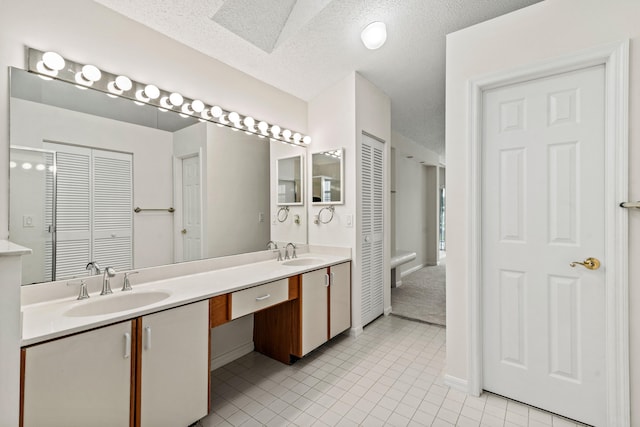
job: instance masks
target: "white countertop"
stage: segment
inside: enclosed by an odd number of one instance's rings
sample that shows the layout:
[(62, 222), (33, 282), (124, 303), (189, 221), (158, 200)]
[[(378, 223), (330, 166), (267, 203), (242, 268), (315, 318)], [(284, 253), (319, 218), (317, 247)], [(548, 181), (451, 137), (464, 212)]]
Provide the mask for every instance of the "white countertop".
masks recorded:
[(89, 299), (78, 301), (74, 296), (22, 306), (22, 346), (29, 345), (110, 324), (193, 302), (278, 280), (343, 262), (350, 261), (350, 257), (324, 253), (306, 253), (298, 258), (318, 258), (320, 262), (309, 265), (299, 266), (288, 266), (274, 260), (264, 261), (150, 282), (132, 286), (134, 290), (123, 293), (137, 293), (153, 291), (164, 291), (171, 295), (159, 302), (124, 311), (94, 316), (71, 317), (64, 314), (69, 308), (124, 294), (118, 289), (114, 289), (113, 294), (102, 296), (97, 293), (91, 293)]
[(33, 251), (31, 249), (18, 245), (7, 240), (0, 240), (0, 256), (16, 256), (29, 254)]

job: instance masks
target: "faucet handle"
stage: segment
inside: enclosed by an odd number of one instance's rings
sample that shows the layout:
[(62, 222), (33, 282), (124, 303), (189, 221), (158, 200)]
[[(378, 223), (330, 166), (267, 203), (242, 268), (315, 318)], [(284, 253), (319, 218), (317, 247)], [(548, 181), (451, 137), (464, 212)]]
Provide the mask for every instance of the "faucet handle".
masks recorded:
[(80, 284), (80, 290), (77, 299), (78, 300), (88, 299), (89, 295), (87, 289), (87, 285), (85, 280), (73, 280), (75, 281), (71, 281), (67, 282), (67, 286), (76, 285)]
[(134, 274), (138, 274), (140, 272), (136, 271), (133, 271), (129, 272), (125, 272), (124, 275), (124, 281), (122, 289), (122, 291), (130, 291), (133, 289), (132, 288), (129, 277)]

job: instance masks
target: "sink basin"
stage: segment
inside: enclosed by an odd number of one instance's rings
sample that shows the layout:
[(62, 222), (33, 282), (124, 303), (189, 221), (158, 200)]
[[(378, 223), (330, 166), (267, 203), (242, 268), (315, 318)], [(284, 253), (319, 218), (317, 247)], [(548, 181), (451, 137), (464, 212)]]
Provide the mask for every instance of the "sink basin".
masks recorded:
[(324, 262), (325, 261), (321, 258), (317, 258), (310, 257), (306, 258), (298, 258), (289, 260), (282, 262), (282, 265), (289, 266), (305, 266), (309, 265), (320, 264)]
[(93, 316), (114, 313), (133, 309), (159, 302), (169, 297), (172, 294), (162, 291), (150, 291), (146, 292), (127, 292), (115, 295), (98, 296), (86, 301), (81, 302), (64, 312), (64, 316), (74, 317)]

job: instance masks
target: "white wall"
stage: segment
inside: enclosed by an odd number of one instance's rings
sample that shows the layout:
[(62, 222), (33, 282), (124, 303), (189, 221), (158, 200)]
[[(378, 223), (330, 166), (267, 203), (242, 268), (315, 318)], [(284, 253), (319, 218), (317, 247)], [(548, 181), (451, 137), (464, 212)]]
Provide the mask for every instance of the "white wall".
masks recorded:
[[(172, 164), (173, 138), (172, 133), (147, 127), (105, 118), (20, 99), (11, 98), (11, 144), (41, 149), (43, 141), (55, 142), (129, 153), (133, 154), (133, 205), (143, 207), (168, 207), (173, 205), (172, 192)], [(133, 215), (134, 268), (161, 265), (173, 262), (173, 239), (172, 235), (173, 221), (172, 215), (165, 213), (143, 213)], [(31, 255), (26, 255), (23, 260), (28, 266)]]
[[(362, 131), (364, 131), (385, 141), (385, 154), (387, 161), (385, 173), (384, 204), (385, 235), (384, 239), (385, 253), (384, 271), (389, 273), (390, 240), (390, 184), (389, 180), (390, 146), (391, 133), (390, 126), (390, 98), (357, 73), (350, 74), (320, 95), (309, 103), (309, 132), (314, 138), (308, 155), (307, 167), (311, 169), (311, 156), (313, 152), (319, 152), (339, 148), (344, 148), (344, 204), (335, 206), (334, 219), (328, 224), (312, 224), (313, 216), (318, 214), (323, 205), (310, 205), (308, 214), (309, 228), (309, 244), (327, 245), (348, 247), (352, 249), (352, 333), (356, 335), (362, 332), (361, 309), (361, 252), (360, 243), (361, 227), (358, 220), (358, 192), (360, 177), (358, 162)], [(390, 311), (390, 275), (385, 273), (385, 284), (384, 305), (386, 312)], [(354, 227), (347, 226), (347, 214), (354, 217)], [(312, 189), (309, 181), (306, 186), (308, 195)]]
[[(468, 185), (468, 167), (469, 155), (467, 141), (469, 130), (466, 126), (467, 104), (467, 82), (474, 77), (522, 66), (567, 54), (601, 44), (630, 39), (630, 83), (629, 162), (630, 166), (629, 200), (640, 200), (640, 152), (640, 26), (638, 22), (640, 15), (640, 2), (633, 0), (548, 0), (527, 8), (449, 35), (447, 39), (446, 138), (447, 222), (447, 374), (463, 380), (467, 378), (467, 281), (470, 275), (466, 268), (469, 239), (467, 205), (470, 195)], [(640, 426), (640, 370), (637, 362), (640, 358), (640, 329), (633, 326), (640, 323), (640, 287), (634, 286), (640, 279), (640, 264), (633, 261), (640, 259), (640, 215), (636, 212), (629, 212), (629, 282), (631, 386), (632, 425)]]

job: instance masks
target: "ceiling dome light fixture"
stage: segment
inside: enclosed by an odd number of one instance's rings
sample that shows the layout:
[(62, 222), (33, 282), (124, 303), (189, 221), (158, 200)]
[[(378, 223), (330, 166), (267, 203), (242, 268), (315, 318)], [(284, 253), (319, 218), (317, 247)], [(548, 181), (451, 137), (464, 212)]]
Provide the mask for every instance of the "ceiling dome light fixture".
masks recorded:
[(369, 24), (362, 30), (361, 34), (361, 38), (363, 43), (368, 49), (373, 50), (380, 48), (386, 41), (387, 37), (386, 25), (382, 22), (377, 21)]

